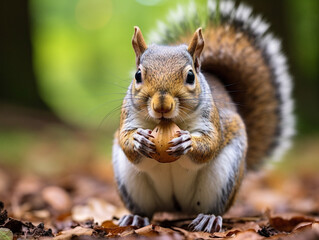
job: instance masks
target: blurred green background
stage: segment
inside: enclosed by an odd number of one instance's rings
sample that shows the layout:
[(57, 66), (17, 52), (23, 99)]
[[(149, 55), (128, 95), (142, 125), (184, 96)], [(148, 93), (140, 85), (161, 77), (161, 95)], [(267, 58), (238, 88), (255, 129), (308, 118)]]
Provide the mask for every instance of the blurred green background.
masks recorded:
[[(179, 4), (189, 3), (189, 0), (174, 1), (170, 0), (74, 0), (62, 1), (40, 0), (19, 1), (2, 1), (0, 13), (0, 47), (1, 51), (0, 92), (0, 164), (15, 166), (22, 163), (42, 173), (56, 171), (67, 166), (71, 161), (84, 162), (98, 160), (104, 161), (111, 156), (111, 144), (113, 134), (119, 123), (119, 111), (121, 103), (131, 79), (130, 71), (134, 68), (135, 59), (131, 45), (133, 26), (138, 25), (146, 36), (156, 26), (157, 20), (165, 20), (168, 12)], [(297, 143), (308, 141), (312, 144), (318, 143), (319, 124), (319, 13), (319, 0), (277, 0), (259, 1), (247, 0), (242, 2), (249, 4), (269, 22), (275, 35), (281, 38), (283, 43), (283, 51), (287, 54), (294, 83), (294, 96), (296, 100), (297, 130)], [(204, 4), (205, 0), (197, 0), (198, 4)]]

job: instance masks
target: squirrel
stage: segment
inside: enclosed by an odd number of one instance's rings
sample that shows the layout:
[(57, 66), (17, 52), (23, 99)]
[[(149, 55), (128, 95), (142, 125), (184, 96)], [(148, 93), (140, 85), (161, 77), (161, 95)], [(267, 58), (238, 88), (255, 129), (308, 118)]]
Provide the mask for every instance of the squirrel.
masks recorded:
[[(151, 34), (155, 43), (147, 45), (139, 28), (135, 27), (132, 43), (136, 58), (136, 72), (122, 104), (120, 122), (120, 126), (115, 135), (113, 147), (113, 167), (120, 196), (132, 215), (123, 216), (119, 221), (120, 226), (132, 225), (141, 227), (149, 224), (149, 219), (158, 211), (180, 212), (198, 215), (188, 227), (194, 231), (216, 232), (222, 229), (222, 216), (233, 203), (247, 169), (255, 169), (268, 158), (281, 156), (289, 147), (294, 130), (293, 101), (291, 97), (292, 83), (285, 57), (282, 53), (280, 41), (269, 32), (269, 25), (259, 16), (253, 16), (251, 8), (243, 4), (237, 6), (231, 1), (222, 1), (216, 9), (216, 1), (208, 0), (207, 9), (209, 13), (203, 16), (198, 13), (198, 8), (193, 2), (188, 6), (180, 7), (170, 15), (168, 24), (160, 23), (157, 32)], [(170, 142), (171, 146), (167, 151), (170, 155), (181, 157), (177, 160), (170, 163), (160, 163), (150, 157), (156, 151), (151, 133), (155, 126), (163, 119), (170, 119), (181, 129), (176, 137)], [(220, 22), (214, 23), (217, 14)]]

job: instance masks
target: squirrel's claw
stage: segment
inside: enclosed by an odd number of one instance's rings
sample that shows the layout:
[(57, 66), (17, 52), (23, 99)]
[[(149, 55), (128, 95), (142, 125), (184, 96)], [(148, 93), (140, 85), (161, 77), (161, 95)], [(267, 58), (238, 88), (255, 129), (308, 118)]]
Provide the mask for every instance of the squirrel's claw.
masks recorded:
[(199, 214), (191, 223), (188, 227), (190, 231), (202, 231), (212, 233), (221, 231), (222, 227), (222, 217), (220, 216), (211, 215)]
[(153, 137), (151, 134), (152, 131), (148, 129), (144, 129), (138, 128), (136, 132), (133, 136), (133, 138), (134, 150), (143, 155), (149, 158), (151, 158), (151, 154), (154, 154), (155, 152), (155, 144), (151, 141), (148, 139)]
[(121, 217), (118, 223), (118, 225), (122, 227), (127, 226), (134, 226), (140, 228), (146, 226), (150, 224), (149, 219), (146, 217), (142, 217), (138, 215), (123, 215), (125, 216)]
[(153, 138), (155, 137), (151, 135), (152, 131), (153, 130), (147, 129), (138, 128), (136, 132), (138, 134), (143, 136), (147, 138)]
[(178, 133), (179, 137), (173, 139), (168, 143), (171, 144), (173, 146), (177, 145), (178, 144), (186, 141), (191, 139), (190, 133), (187, 131), (182, 131), (184, 132), (178, 131)]
[(155, 149), (155, 144), (151, 141), (149, 140), (149, 136), (147, 135), (143, 135), (139, 133), (141, 132), (136, 132), (138, 133), (134, 134), (133, 139), (141, 144), (145, 145), (150, 148)]
[(174, 147), (170, 147), (167, 151), (168, 154), (171, 155), (175, 156), (179, 156), (187, 154), (188, 150), (189, 151), (191, 147), (191, 141), (187, 141), (187, 142), (182, 143)]
[(185, 155), (190, 150), (192, 145), (191, 136), (189, 132), (190, 131), (185, 131), (181, 130), (177, 132), (179, 136), (171, 140), (169, 143), (171, 146), (167, 151), (167, 152), (169, 155), (178, 156)]

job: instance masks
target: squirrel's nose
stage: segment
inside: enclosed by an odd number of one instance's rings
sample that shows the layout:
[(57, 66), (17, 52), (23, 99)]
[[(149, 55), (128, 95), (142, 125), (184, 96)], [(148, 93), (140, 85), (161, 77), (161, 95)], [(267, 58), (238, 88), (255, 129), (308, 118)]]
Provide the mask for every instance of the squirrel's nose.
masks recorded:
[(155, 105), (153, 102), (153, 110), (158, 113), (167, 113), (171, 111), (173, 107), (173, 103), (172, 102), (170, 106), (166, 105)]
[(154, 112), (161, 113), (161, 114), (166, 113), (168, 113), (172, 111), (174, 107), (174, 99), (170, 94), (166, 94), (156, 93), (152, 98), (151, 102), (151, 106)]

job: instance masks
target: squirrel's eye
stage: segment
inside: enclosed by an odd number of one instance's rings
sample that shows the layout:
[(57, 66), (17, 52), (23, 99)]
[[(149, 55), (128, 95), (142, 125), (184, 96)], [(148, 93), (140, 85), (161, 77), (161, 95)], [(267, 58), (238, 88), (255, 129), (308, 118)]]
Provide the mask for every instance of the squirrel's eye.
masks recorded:
[(135, 78), (137, 83), (141, 83), (142, 81), (142, 76), (141, 71), (139, 68), (135, 75)]
[(189, 70), (187, 74), (186, 83), (189, 84), (194, 84), (195, 80), (195, 76), (193, 71), (191, 70)]

